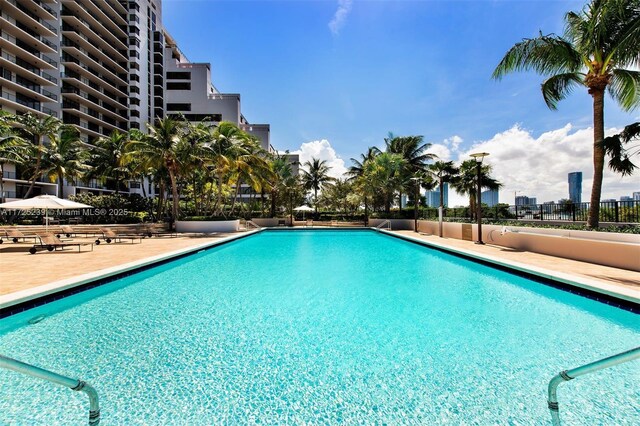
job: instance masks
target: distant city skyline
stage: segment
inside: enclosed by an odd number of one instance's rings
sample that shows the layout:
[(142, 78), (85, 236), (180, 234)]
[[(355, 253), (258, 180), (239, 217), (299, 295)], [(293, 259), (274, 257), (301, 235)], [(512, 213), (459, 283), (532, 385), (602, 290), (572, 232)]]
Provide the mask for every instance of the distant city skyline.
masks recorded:
[(481, 202), (489, 207), (492, 207), (498, 204), (499, 204), (499, 191), (497, 190), (487, 190), (482, 192), (481, 193)]

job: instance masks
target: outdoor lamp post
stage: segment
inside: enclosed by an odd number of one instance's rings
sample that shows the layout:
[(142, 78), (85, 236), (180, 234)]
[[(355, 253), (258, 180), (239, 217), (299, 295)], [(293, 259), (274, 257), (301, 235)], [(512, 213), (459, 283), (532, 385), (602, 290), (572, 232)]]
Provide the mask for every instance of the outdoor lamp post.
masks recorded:
[(420, 183), (421, 179), (418, 177), (413, 177), (409, 179), (413, 181), (414, 181), (416, 190), (415, 189), (414, 208), (414, 231), (418, 233), (418, 218), (419, 196), (419, 191)]
[(482, 186), (481, 179), (481, 166), (484, 158), (490, 154), (485, 152), (470, 154), (470, 156), (474, 158), (476, 162), (477, 176), (477, 204), (476, 208), (477, 212), (478, 238), (475, 243), (481, 245), (485, 243), (482, 240), (482, 218), (481, 195), (481, 190)]

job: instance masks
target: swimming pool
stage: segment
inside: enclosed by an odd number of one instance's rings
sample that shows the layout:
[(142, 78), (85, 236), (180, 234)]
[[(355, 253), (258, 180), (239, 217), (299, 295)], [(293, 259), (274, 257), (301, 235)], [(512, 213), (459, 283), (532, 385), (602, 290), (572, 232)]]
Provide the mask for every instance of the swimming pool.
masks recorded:
[[(493, 268), (372, 231), (309, 231), (267, 231), (153, 268), (49, 304), (0, 320), (0, 354), (90, 382), (100, 393), (103, 424), (431, 424), (539, 424), (549, 422), (545, 386), (557, 372), (635, 347), (640, 343), (639, 315)], [(569, 424), (640, 424), (640, 369), (635, 361), (561, 385), (560, 398), (563, 419)], [(89, 406), (84, 395), (12, 372), (0, 371), (0, 424), (85, 424)], [(44, 320), (30, 325), (27, 320), (45, 314)]]

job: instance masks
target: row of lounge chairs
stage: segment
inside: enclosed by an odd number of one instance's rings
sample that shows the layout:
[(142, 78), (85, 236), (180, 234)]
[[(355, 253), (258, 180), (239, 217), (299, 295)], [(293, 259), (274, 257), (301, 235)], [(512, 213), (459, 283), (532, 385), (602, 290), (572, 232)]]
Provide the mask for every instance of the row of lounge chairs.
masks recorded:
[[(75, 229), (68, 225), (62, 225), (57, 233), (38, 232), (27, 234), (14, 227), (0, 228), (0, 245), (6, 239), (17, 243), (21, 242), (25, 243), (29, 243), (33, 242), (33, 246), (29, 249), (29, 253), (34, 254), (40, 249), (46, 249), (51, 252), (59, 249), (62, 250), (67, 247), (78, 247), (78, 250), (85, 246), (90, 246), (93, 252), (93, 244), (98, 245), (103, 241), (107, 243), (136, 242), (141, 243), (143, 238), (155, 236), (164, 236), (177, 237), (176, 232), (162, 232), (154, 231), (150, 228), (142, 229), (142, 232), (122, 233), (118, 232), (111, 228), (103, 227), (96, 229)], [(93, 243), (85, 242), (70, 242), (60, 239), (63, 235), (68, 238), (75, 237), (79, 235), (97, 237)]]

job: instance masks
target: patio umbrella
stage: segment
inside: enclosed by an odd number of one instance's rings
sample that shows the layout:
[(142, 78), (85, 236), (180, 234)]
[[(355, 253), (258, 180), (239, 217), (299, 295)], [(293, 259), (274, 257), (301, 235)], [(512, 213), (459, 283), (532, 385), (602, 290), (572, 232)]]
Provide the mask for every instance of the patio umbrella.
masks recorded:
[(41, 195), (32, 198), (4, 203), (0, 204), (0, 208), (6, 209), (17, 210), (45, 209), (45, 224), (46, 230), (48, 233), (48, 210), (82, 209), (83, 208), (92, 208), (92, 206), (63, 199), (57, 197), (52, 195)]
[(305, 212), (312, 211), (314, 211), (314, 209), (308, 206), (304, 205), (292, 209), (295, 211), (302, 211), (303, 213), (303, 221), (305, 217)]

